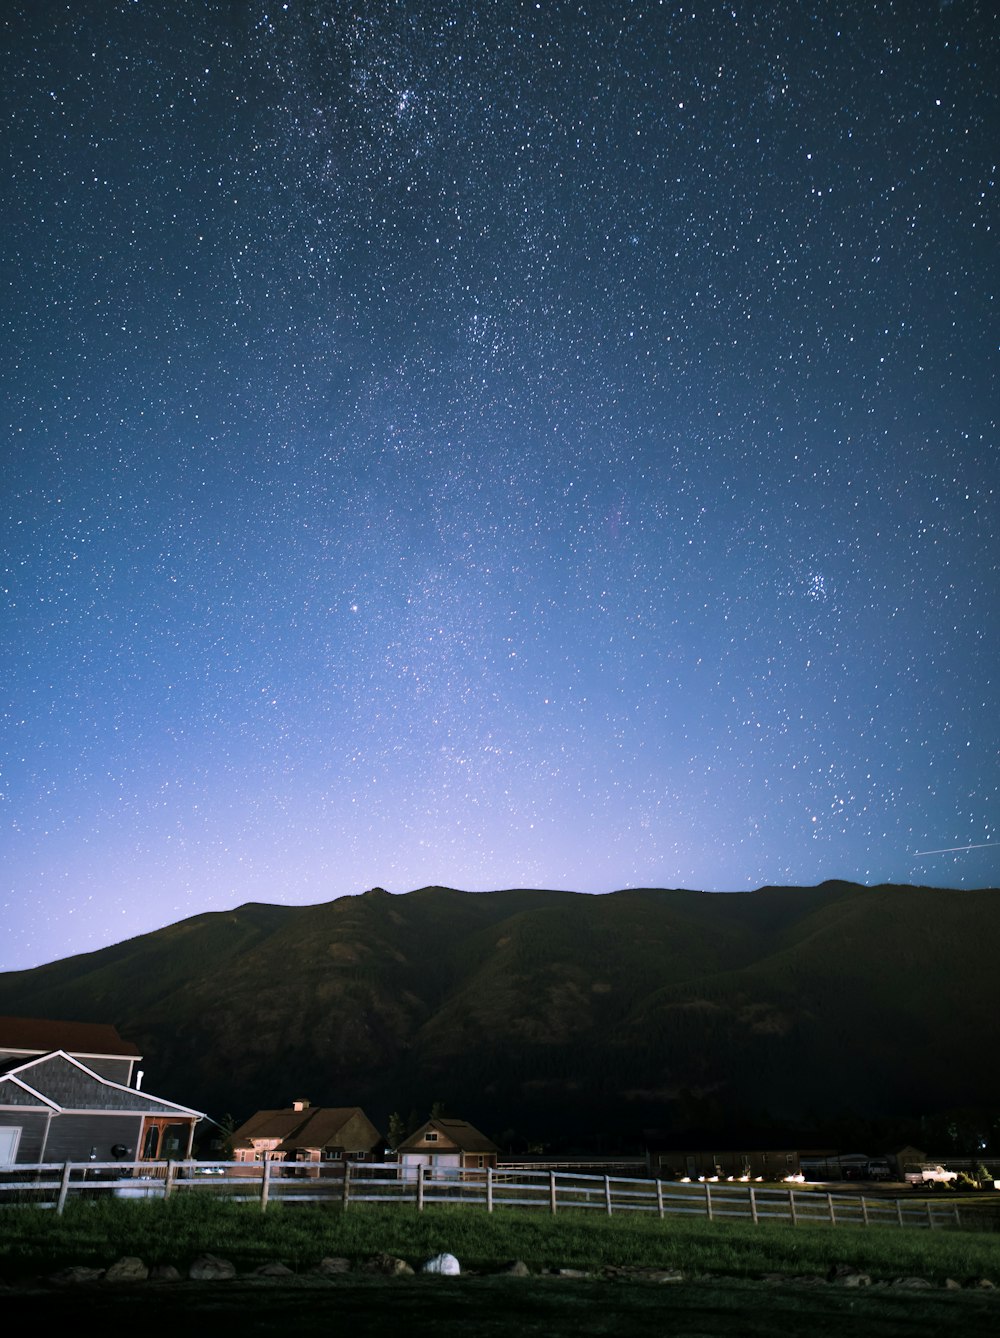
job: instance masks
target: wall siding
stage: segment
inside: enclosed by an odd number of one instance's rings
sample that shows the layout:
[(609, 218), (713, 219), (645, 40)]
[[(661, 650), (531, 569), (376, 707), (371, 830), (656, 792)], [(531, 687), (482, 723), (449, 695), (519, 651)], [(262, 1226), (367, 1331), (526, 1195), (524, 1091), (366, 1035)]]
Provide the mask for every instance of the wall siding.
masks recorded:
[(97, 1113), (86, 1112), (78, 1114), (66, 1114), (53, 1117), (45, 1152), (45, 1161), (85, 1161), (90, 1158), (92, 1149), (96, 1147), (96, 1161), (112, 1161), (111, 1147), (122, 1143), (131, 1150), (124, 1163), (131, 1164), (138, 1154), (142, 1120), (139, 1116), (122, 1113), (105, 1115)]
[(100, 1056), (92, 1057), (76, 1056), (83, 1063), (94, 1072), (109, 1081), (123, 1085), (129, 1085), (132, 1065), (134, 1061), (130, 1059)]

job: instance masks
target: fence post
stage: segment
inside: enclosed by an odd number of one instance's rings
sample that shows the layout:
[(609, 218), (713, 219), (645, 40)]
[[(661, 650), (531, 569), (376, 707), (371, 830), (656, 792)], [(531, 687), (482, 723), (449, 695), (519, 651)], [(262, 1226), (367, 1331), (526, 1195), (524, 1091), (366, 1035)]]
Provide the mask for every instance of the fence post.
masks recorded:
[(425, 1163), (420, 1163), (417, 1168), (417, 1192), (416, 1205), (419, 1212), (424, 1210)]
[(345, 1158), (344, 1165), (344, 1174), (342, 1194), (342, 1208), (345, 1212), (349, 1205), (350, 1193), (351, 1171), (351, 1161)]
[(708, 1220), (713, 1220), (713, 1207), (712, 1202), (711, 1187), (710, 1183), (706, 1180), (705, 1187), (706, 1210)]
[(556, 1171), (549, 1171), (549, 1189), (550, 1211), (553, 1216), (557, 1211), (557, 1192)]
[(63, 1167), (58, 1198), (56, 1207), (57, 1215), (62, 1215), (64, 1210), (68, 1194), (72, 1165), (70, 1162), (66, 1162)]
[(929, 1199), (926, 1204), (926, 1212), (928, 1225), (932, 1230), (934, 1226), (933, 1210)]
[(898, 1198), (895, 1200), (898, 1224), (901, 1228), (904, 1224), (904, 1220), (901, 1202)]
[(487, 1166), (486, 1189), (486, 1203), (488, 1213), (493, 1213), (493, 1167)]
[(869, 1216), (868, 1209), (865, 1197), (862, 1194), (860, 1201), (864, 1225), (869, 1227)]
[(833, 1196), (831, 1192), (827, 1194), (829, 1217), (830, 1222), (833, 1226), (837, 1224)]
[(606, 1211), (608, 1216), (612, 1216), (612, 1200), (610, 1176), (606, 1174), (604, 1178), (605, 1197)]
[(168, 1158), (164, 1183), (164, 1198), (166, 1199), (170, 1197), (175, 1186), (176, 1164)]
[(954, 1208), (955, 1220), (955, 1225), (961, 1227), (960, 1211), (959, 1206), (957, 1203)]
[(269, 1195), (270, 1173), (271, 1162), (265, 1151), (262, 1165), (261, 1188), (260, 1198), (261, 1208), (262, 1212), (266, 1211)]
[(749, 1184), (749, 1198), (752, 1221), (755, 1225), (759, 1224), (759, 1219), (756, 1201), (754, 1184)]
[(663, 1189), (662, 1180), (657, 1177), (656, 1184), (656, 1191), (657, 1207), (659, 1218), (662, 1220), (664, 1216), (664, 1210)]

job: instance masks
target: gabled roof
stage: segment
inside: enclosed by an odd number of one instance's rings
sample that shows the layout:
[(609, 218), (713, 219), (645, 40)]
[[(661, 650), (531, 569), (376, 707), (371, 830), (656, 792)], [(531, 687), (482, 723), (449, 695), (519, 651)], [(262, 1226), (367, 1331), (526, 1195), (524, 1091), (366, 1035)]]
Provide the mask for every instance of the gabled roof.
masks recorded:
[[(58, 1050), (20, 1062), (8, 1062), (0, 1073), (0, 1105), (4, 1105), (4, 1088), (10, 1088), (40, 1099), (40, 1103), (58, 1112), (66, 1110), (91, 1110), (170, 1115), (175, 1114), (201, 1119), (206, 1117), (201, 1112), (109, 1080), (94, 1072), (73, 1055)], [(82, 1095), (79, 1087), (79, 1078), (75, 1075), (82, 1075), (86, 1085)]]
[(29, 1054), (47, 1053), (59, 1050), (72, 1054), (95, 1057), (141, 1058), (141, 1053), (135, 1045), (122, 1039), (112, 1024), (0, 1016), (0, 1050), (14, 1051)]
[(401, 1143), (397, 1150), (401, 1152), (413, 1150), (422, 1143), (425, 1135), (429, 1130), (435, 1130), (442, 1134), (463, 1152), (476, 1153), (497, 1153), (498, 1149), (495, 1144), (467, 1121), (444, 1118), (432, 1118)]
[(320, 1148), (331, 1146), (344, 1146), (341, 1134), (350, 1121), (358, 1117), (368, 1125), (374, 1135), (369, 1144), (370, 1148), (380, 1141), (380, 1136), (359, 1106), (342, 1108), (308, 1107), (303, 1110), (288, 1109), (260, 1110), (233, 1133), (233, 1146), (249, 1146), (256, 1139), (280, 1140), (280, 1146), (289, 1151), (299, 1147)]

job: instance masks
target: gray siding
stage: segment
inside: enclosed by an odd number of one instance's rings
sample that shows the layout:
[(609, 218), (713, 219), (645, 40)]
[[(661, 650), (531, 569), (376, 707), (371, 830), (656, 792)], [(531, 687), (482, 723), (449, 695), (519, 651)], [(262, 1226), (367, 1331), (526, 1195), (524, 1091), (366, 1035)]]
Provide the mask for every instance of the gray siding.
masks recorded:
[(55, 1057), (38, 1062), (22, 1075), (23, 1080), (65, 1109), (105, 1111), (131, 1111), (147, 1113), (169, 1113), (169, 1107), (155, 1097), (129, 1089), (120, 1090), (106, 1086), (64, 1058)]
[(81, 1055), (76, 1057), (90, 1069), (109, 1081), (124, 1085), (129, 1084), (131, 1066), (134, 1061), (130, 1059), (109, 1057), (92, 1057), (88, 1058)]
[(0, 1080), (0, 1105), (9, 1105), (33, 1107), (37, 1109), (41, 1103), (36, 1095), (26, 1091), (15, 1082), (11, 1080), (5, 1081)]
[(45, 1161), (87, 1161), (91, 1156), (92, 1150), (96, 1149), (95, 1160), (100, 1161), (112, 1161), (111, 1147), (122, 1143), (130, 1150), (125, 1162), (130, 1165), (138, 1154), (142, 1120), (140, 1115), (83, 1113), (57, 1116), (53, 1117), (45, 1152)]

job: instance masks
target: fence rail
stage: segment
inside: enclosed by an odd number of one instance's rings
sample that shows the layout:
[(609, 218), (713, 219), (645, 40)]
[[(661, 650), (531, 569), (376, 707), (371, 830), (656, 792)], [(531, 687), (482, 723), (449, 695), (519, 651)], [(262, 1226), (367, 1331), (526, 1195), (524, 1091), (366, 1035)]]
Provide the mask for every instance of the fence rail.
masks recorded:
[(758, 1184), (688, 1184), (644, 1178), (510, 1167), (468, 1169), (364, 1163), (360, 1164), (189, 1162), (154, 1162), (124, 1169), (120, 1163), (52, 1163), (0, 1169), (0, 1207), (31, 1206), (62, 1211), (71, 1196), (162, 1200), (178, 1194), (219, 1194), (232, 1201), (257, 1202), (263, 1212), (270, 1203), (324, 1202), (348, 1207), (358, 1204), (410, 1204), (420, 1211), (429, 1205), (446, 1204), (496, 1211), (518, 1209), (554, 1214), (568, 1210), (590, 1210), (608, 1215), (636, 1212), (664, 1217), (699, 1216), (715, 1221), (782, 1222), (793, 1226), (810, 1224), (926, 1227), (963, 1226), (958, 1205), (828, 1192), (810, 1188)]

